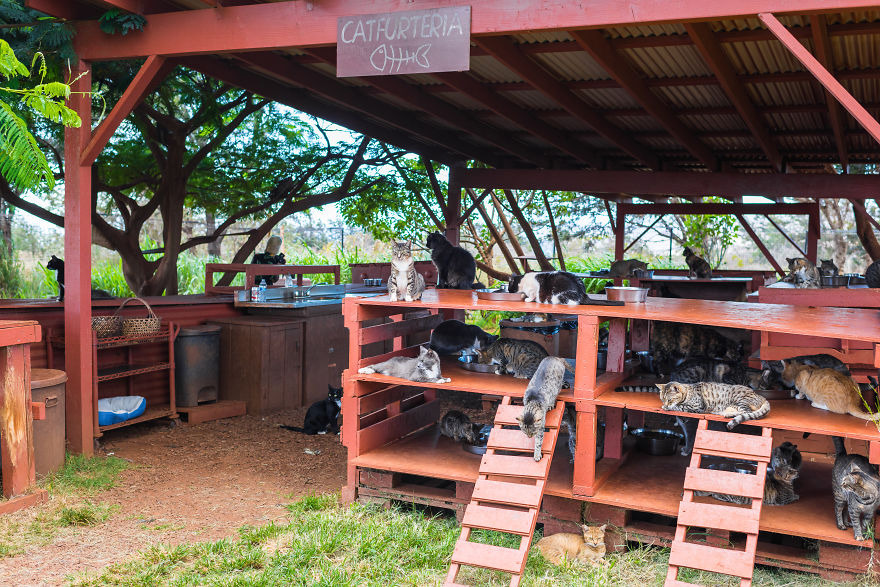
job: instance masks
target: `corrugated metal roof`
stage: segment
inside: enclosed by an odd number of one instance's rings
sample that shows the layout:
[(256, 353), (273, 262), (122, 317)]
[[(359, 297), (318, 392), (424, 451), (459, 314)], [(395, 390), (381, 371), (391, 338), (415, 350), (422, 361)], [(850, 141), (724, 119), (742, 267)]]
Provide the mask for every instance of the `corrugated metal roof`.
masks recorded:
[(648, 78), (666, 78), (704, 76), (712, 75), (712, 72), (694, 46), (670, 46), (666, 47), (638, 48), (628, 49), (622, 51), (632, 64)]
[(608, 73), (587, 53), (580, 51), (576, 52), (548, 53), (538, 53), (533, 56), (534, 60), (553, 73), (554, 77), (561, 80), (570, 81), (610, 79)]

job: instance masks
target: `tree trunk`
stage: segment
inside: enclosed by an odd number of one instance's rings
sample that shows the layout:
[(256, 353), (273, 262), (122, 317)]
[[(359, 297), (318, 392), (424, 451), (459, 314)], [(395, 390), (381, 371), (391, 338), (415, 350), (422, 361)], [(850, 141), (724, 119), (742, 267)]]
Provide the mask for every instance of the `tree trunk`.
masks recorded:
[[(486, 224), (488, 229), (493, 236), (512, 273), (518, 273), (519, 270), (514, 259), (506, 245), (501, 234), (492, 222), (481, 201), (476, 207)], [(474, 193), (469, 192), (472, 198)]]
[(564, 258), (553, 214), (546, 194), (546, 190), (542, 190), (542, 197), (548, 216), (557, 256), (561, 270), (565, 272), (566, 268)]
[[(209, 256), (220, 258), (222, 253), (221, 250), (221, 244), (223, 237), (219, 236), (214, 241), (207, 243), (207, 252)], [(206, 235), (212, 235), (216, 229), (216, 219), (213, 213), (206, 211), (205, 215), (206, 231), (205, 229)]]
[(853, 211), (855, 218), (857, 234), (860, 241), (872, 262), (880, 259), (880, 243), (874, 233), (874, 227), (869, 221), (866, 214), (862, 213), (859, 209), (853, 206)]
[(13, 252), (12, 229), (12, 224), (14, 208), (0, 200), (0, 246), (4, 246), (7, 257), (11, 259)]

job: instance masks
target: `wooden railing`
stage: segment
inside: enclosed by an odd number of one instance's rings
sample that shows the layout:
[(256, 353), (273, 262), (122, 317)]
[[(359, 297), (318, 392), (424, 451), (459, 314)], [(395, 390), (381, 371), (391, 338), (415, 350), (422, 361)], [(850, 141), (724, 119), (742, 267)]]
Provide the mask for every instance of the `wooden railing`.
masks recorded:
[[(205, 295), (216, 295), (230, 293), (243, 289), (249, 289), (255, 285), (255, 276), (260, 275), (284, 275), (289, 274), (296, 277), (296, 285), (303, 285), (303, 275), (333, 274), (335, 284), (340, 284), (340, 265), (279, 265), (257, 264), (230, 264), (208, 263), (206, 267)], [(245, 286), (222, 286), (214, 285), (214, 273), (245, 273)]]

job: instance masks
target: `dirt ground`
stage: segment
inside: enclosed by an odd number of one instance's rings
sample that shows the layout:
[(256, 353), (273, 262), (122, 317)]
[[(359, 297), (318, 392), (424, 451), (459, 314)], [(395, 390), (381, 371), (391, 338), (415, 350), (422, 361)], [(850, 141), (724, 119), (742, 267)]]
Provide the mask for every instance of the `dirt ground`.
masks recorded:
[[(336, 435), (309, 436), (278, 428), (278, 424), (302, 425), (305, 409), (284, 412), (261, 419), (250, 416), (210, 422), (191, 427), (183, 425), (172, 427), (160, 421), (108, 432), (102, 439), (102, 452), (128, 460), (132, 466), (121, 474), (116, 487), (95, 497), (99, 501), (121, 506), (109, 521), (100, 525), (61, 533), (49, 546), (35, 547), (18, 556), (0, 559), (0, 585), (63, 585), (68, 575), (85, 571), (97, 571), (114, 562), (122, 561), (153, 544), (210, 541), (232, 536), (241, 525), (262, 525), (285, 516), (284, 505), (305, 494), (337, 491), (345, 484), (345, 450)], [(25, 521), (32, 511), (13, 514)], [(306, 454), (305, 449), (320, 451), (318, 455)]]

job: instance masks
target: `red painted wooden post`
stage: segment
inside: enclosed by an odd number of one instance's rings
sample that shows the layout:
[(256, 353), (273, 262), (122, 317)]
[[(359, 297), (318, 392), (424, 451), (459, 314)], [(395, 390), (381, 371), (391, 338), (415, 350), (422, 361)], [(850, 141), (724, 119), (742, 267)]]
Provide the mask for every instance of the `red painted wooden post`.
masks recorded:
[(357, 387), (363, 384), (353, 380), (361, 357), (361, 349), (358, 330), (359, 324), (358, 316), (359, 308), (352, 298), (348, 298), (343, 301), (344, 326), (348, 329), (349, 341), (348, 347), (349, 351), (348, 368), (342, 374), (343, 395), (341, 413), (343, 420), (341, 428), (341, 442), (348, 450), (348, 455), (346, 463), (347, 483), (342, 489), (341, 498), (342, 503), (353, 503), (357, 496), (357, 469), (352, 463), (353, 458), (359, 455), (358, 438), (358, 428), (359, 418), (356, 391)]
[(82, 119), (81, 128), (66, 128), (65, 133), (65, 256), (66, 274), (64, 310), (65, 322), (65, 361), (67, 373), (66, 420), (67, 438), (71, 452), (92, 455), (94, 445), (92, 391), (91, 270), (91, 165), (80, 165), (81, 155), (91, 137), (91, 96), (82, 92), (91, 92), (91, 75), (86, 62), (78, 61), (71, 72), (72, 79), (83, 74), (74, 85), (69, 105)]
[(626, 319), (617, 318), (609, 320), (609, 332), (606, 367), (606, 371), (611, 372), (622, 372), (624, 368), (626, 347)]
[(815, 264), (818, 264), (818, 242), (821, 236), (821, 225), (819, 215), (819, 210), (810, 211), (808, 218), (807, 245), (806, 258)]
[(625, 230), (626, 214), (621, 207), (622, 205), (618, 203), (616, 213), (616, 222), (614, 226), (615, 230), (615, 260), (622, 260), (624, 253), (624, 244)]
[(576, 368), (574, 390), (574, 396), (577, 400), (586, 399), (593, 399), (593, 395), (596, 384), (596, 378), (599, 322), (596, 316), (579, 315), (578, 319)]
[(2, 439), (2, 477), (3, 493), (6, 498), (24, 493), (35, 480), (35, 474), (33, 448), (33, 420), (30, 408), (30, 355), (29, 346), (24, 343), (10, 346), (0, 347), (0, 401), (4, 407), (0, 421), (0, 439)]
[(603, 453), (603, 458), (616, 459), (621, 458), (622, 454), (623, 426), (623, 408), (618, 408), (606, 407), (605, 412), (605, 439)]
[(577, 434), (576, 451), (573, 475), (573, 495), (577, 497), (592, 496), (594, 491), (595, 473), (595, 462), (597, 430), (597, 417), (595, 404), (590, 403), (586, 407), (588, 411), (577, 411)]

